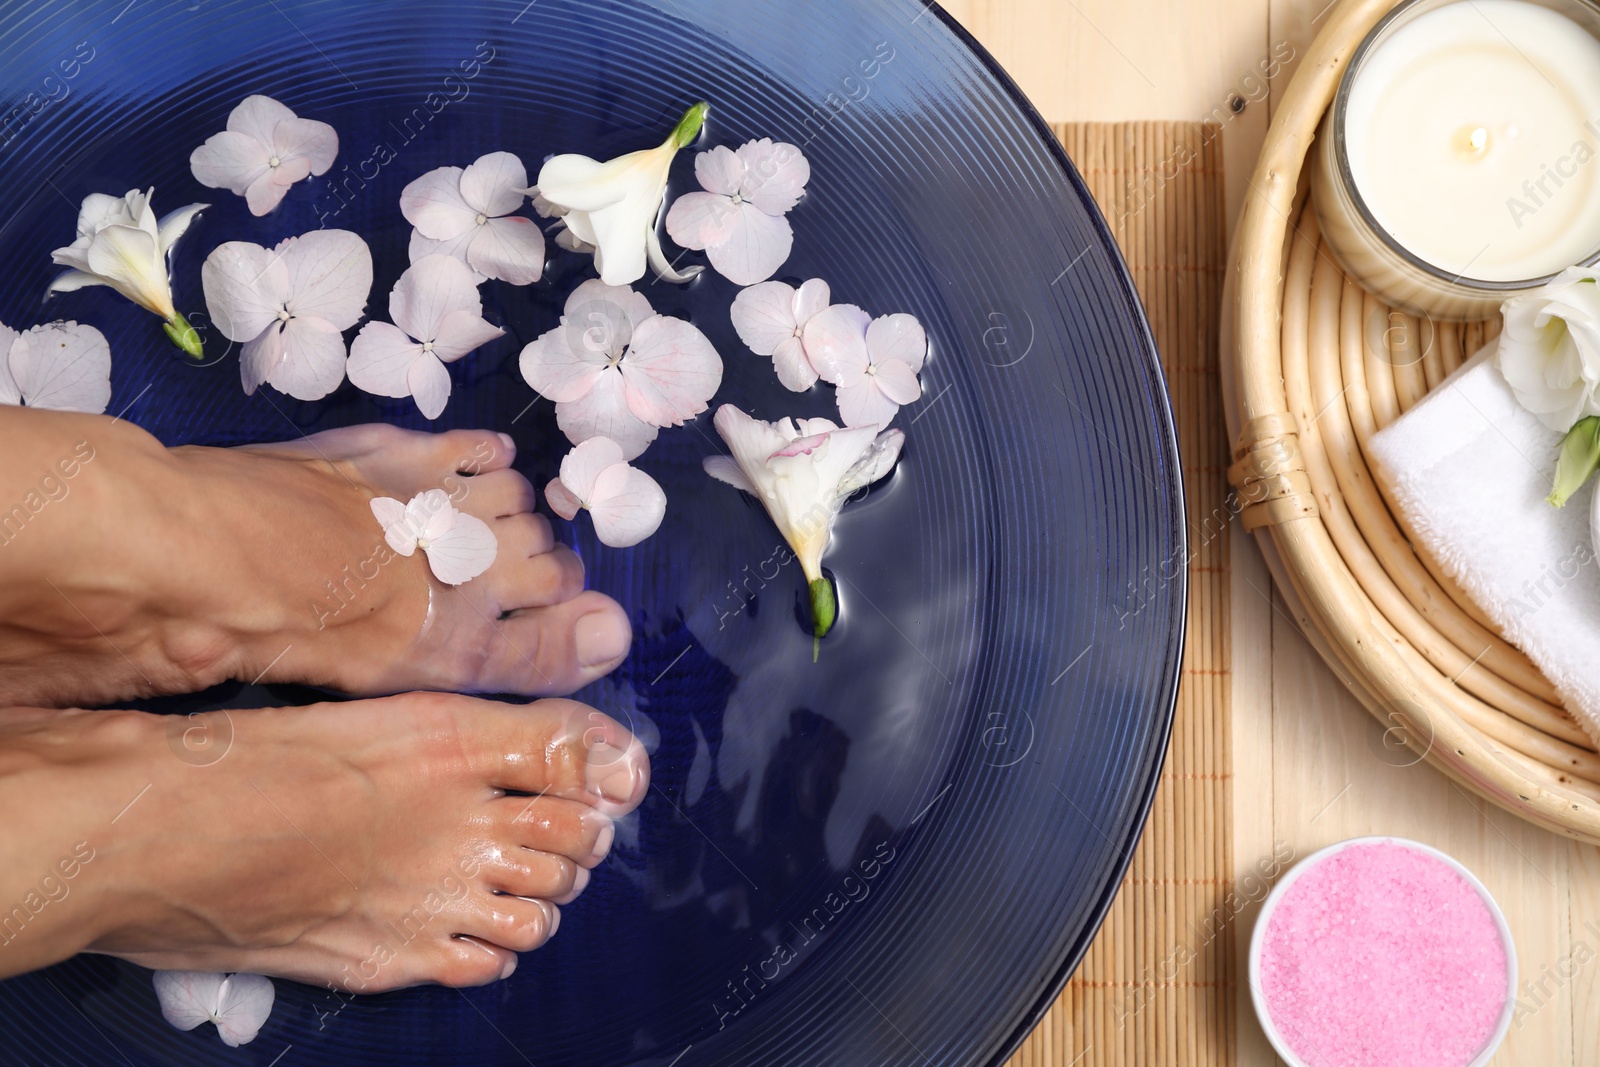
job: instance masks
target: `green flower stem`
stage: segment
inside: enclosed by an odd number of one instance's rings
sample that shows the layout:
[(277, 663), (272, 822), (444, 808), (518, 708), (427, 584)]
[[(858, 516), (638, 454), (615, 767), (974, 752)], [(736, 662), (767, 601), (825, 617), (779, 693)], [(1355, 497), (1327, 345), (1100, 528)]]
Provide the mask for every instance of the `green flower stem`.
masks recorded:
[(202, 341), (198, 333), (187, 321), (181, 313), (162, 325), (171, 342), (196, 360), (203, 360), (204, 356)]
[(709, 104), (702, 100), (687, 110), (672, 133), (671, 138), (676, 147), (682, 148), (692, 143), (699, 135), (709, 111)]
[(810, 583), (810, 593), (813, 618), (814, 648), (814, 663), (819, 655), (821, 638), (827, 635), (835, 623), (837, 615), (837, 602), (831, 582), (825, 577), (819, 577)]
[(1563, 439), (1552, 492), (1547, 499), (1550, 504), (1558, 508), (1563, 507), (1571, 496), (1583, 487), (1600, 466), (1600, 416), (1590, 416), (1577, 422)]

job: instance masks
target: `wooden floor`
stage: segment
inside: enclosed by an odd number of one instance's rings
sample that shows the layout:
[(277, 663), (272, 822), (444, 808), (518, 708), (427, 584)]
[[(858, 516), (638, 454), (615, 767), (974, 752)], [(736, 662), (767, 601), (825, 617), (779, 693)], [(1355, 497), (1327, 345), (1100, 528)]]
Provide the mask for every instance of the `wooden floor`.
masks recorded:
[[(1513, 929), (1523, 976), (1518, 1017), (1495, 1065), (1600, 1067), (1600, 850), (1559, 840), (1467, 795), (1425, 765), (1398, 766), (1381, 743), (1378, 727), (1321, 662), (1275, 597), (1270, 578), (1249, 536), (1236, 532), (1230, 541), (1232, 819), (1230, 849), (1235, 883), (1278, 855), (1305, 855), (1336, 840), (1364, 834), (1396, 834), (1420, 839), (1448, 851), (1477, 873), (1498, 898)], [(1227, 218), (1234, 223), (1274, 103), (1322, 21), (1326, 0), (948, 0), (945, 6), (997, 56), (1052, 123), (1161, 119), (1222, 123)], [(1277, 1063), (1254, 1021), (1247, 993), (1237, 990), (1234, 1028), (1207, 1029), (1180, 1022), (1183, 1030), (1210, 1034), (1211, 1047), (1175, 1048), (1174, 1057), (1138, 1067), (1199, 1063)], [(1073, 1067), (1133, 1063), (1121, 1045), (1042, 1040), (1029, 1051), (1030, 1067)], [(1242, 954), (1253, 924), (1253, 907), (1233, 922), (1233, 976), (1243, 981)], [(1177, 947), (1146, 935), (1141, 951), (1155, 967)], [(1100, 1026), (1078, 1003), (1055, 1016)]]

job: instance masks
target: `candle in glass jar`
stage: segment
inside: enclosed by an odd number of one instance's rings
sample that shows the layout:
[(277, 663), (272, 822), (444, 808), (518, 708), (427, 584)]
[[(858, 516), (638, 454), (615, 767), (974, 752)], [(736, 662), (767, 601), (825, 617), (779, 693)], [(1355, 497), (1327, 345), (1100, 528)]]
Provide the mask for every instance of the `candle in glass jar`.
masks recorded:
[(1466, 0), (1427, 11), (1400, 27), (1371, 53), (1350, 87), (1344, 122), (1345, 148), (1354, 185), (1379, 226), (1412, 255), (1447, 274), (1493, 282), (1538, 279), (1587, 260), (1600, 250), (1600, 40), (1565, 15), (1523, 0)]

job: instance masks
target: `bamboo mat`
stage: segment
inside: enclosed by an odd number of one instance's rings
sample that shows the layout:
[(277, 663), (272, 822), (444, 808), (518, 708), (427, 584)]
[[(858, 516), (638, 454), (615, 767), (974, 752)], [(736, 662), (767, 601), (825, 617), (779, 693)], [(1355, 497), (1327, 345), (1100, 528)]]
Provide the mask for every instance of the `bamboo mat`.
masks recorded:
[(1178, 1067), (1234, 1063), (1236, 978), (1229, 897), (1232, 873), (1228, 561), (1229, 518), (1225, 471), (1229, 453), (1219, 381), (1219, 313), (1227, 259), (1220, 126), (1200, 123), (1065, 124), (1055, 128), (1112, 226), (1148, 312), (1172, 399), (1182, 458), (1190, 536), (1188, 634), (1171, 747), (1145, 832), (1123, 886), (1081, 966), (1053, 1007), (1012, 1060), (1009, 1067)]

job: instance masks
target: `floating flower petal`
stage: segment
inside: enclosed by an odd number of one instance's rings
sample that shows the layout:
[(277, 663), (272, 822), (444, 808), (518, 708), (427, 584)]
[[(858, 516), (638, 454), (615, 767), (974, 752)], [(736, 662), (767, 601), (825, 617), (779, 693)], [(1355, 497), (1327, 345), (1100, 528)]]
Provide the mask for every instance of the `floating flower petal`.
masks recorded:
[(360, 319), (372, 284), (371, 252), (359, 236), (344, 230), (319, 230), (286, 239), (272, 250), (245, 242), (227, 242), (211, 252), (202, 268), (202, 281), (212, 320), (225, 336), (244, 345), (239, 361), (245, 393), (252, 394), (263, 381), (296, 399), (317, 400), (336, 389), (345, 376), (346, 351), (342, 333)]
[(401, 195), (401, 211), (414, 228), (408, 252), (413, 263), (430, 254), (453, 255), (473, 270), (476, 283), (492, 278), (523, 286), (540, 280), (545, 258), (544, 236), (534, 220), (512, 214), (523, 206), (527, 176), (521, 160), (509, 151), (485, 154), (466, 168), (444, 167), (426, 173), (406, 186)]
[(261, 975), (241, 973), (230, 974), (190, 971), (155, 971), (153, 983), (165, 1020), (177, 1029), (188, 1031), (208, 1021), (214, 1023), (224, 1044), (236, 1048), (253, 1040), (270, 1015), (275, 999), (275, 988), (271, 980)]
[(873, 319), (854, 305), (835, 305), (809, 319), (803, 330), (804, 347), (820, 377), (838, 387), (838, 403), (845, 426), (888, 425), (901, 407), (921, 397), (919, 375), (927, 355), (926, 331), (913, 316), (901, 313)]
[(742, 341), (756, 354), (771, 357), (780, 382), (791, 391), (803, 392), (815, 384), (819, 376), (805, 349), (802, 332), (808, 321), (829, 306), (830, 292), (827, 282), (812, 278), (797, 289), (783, 282), (768, 281), (743, 289), (735, 296), (730, 312), (732, 322)]
[(420, 493), (405, 505), (395, 498), (377, 497), (370, 502), (371, 509), (384, 529), (386, 542), (397, 554), (410, 557), (420, 547), (426, 554), (431, 571), (438, 580), (452, 586), (462, 584), (486, 572), (497, 557), (498, 545), (493, 531), (481, 520), (454, 508), (447, 493), (439, 488)]
[(705, 191), (686, 193), (675, 201), (666, 218), (667, 231), (677, 243), (687, 249), (705, 250), (715, 270), (737, 284), (750, 286), (770, 278), (790, 256), (793, 234), (785, 215), (799, 201), (810, 176), (809, 164), (797, 146), (765, 139), (748, 142), (735, 151), (720, 145), (696, 157), (696, 175)]
[(338, 137), (333, 127), (323, 122), (300, 118), (288, 107), (263, 94), (247, 96), (230, 114), (225, 131), (212, 136), (191, 154), (190, 165), (196, 180), (207, 187), (224, 188), (246, 197), (251, 214), (262, 217), (276, 207), (293, 184), (312, 175), (322, 175), (330, 169), (338, 153)]
[(590, 510), (598, 539), (610, 547), (624, 548), (637, 544), (655, 533), (664, 517), (666, 498), (659, 484), (647, 474), (630, 466), (620, 445), (606, 437), (594, 437), (575, 446), (562, 461), (559, 477), (546, 487), (546, 498), (555, 512), (570, 522), (582, 508)]
[(110, 347), (101, 332), (90, 326), (58, 321), (20, 333), (0, 324), (0, 403), (63, 411), (103, 414), (110, 402)]
[(72, 269), (57, 277), (48, 288), (48, 293), (73, 291), (91, 285), (106, 285), (165, 320), (165, 331), (173, 342), (196, 359), (202, 356), (200, 337), (174, 307), (171, 294), (170, 263), (174, 246), (197, 215), (209, 205), (193, 203), (157, 220), (150, 205), (153, 188), (143, 193), (133, 189), (121, 198), (91, 193), (82, 204), (74, 243), (52, 251), (52, 261)]
[(389, 397), (413, 397), (425, 418), (438, 418), (448, 401), (452, 384), (445, 366), (504, 333), (483, 319), (481, 299), (470, 268), (452, 256), (432, 255), (420, 258), (402, 274), (390, 297), (390, 311), (396, 325), (369, 321), (351, 344), (347, 373), (352, 383), (366, 392)]

